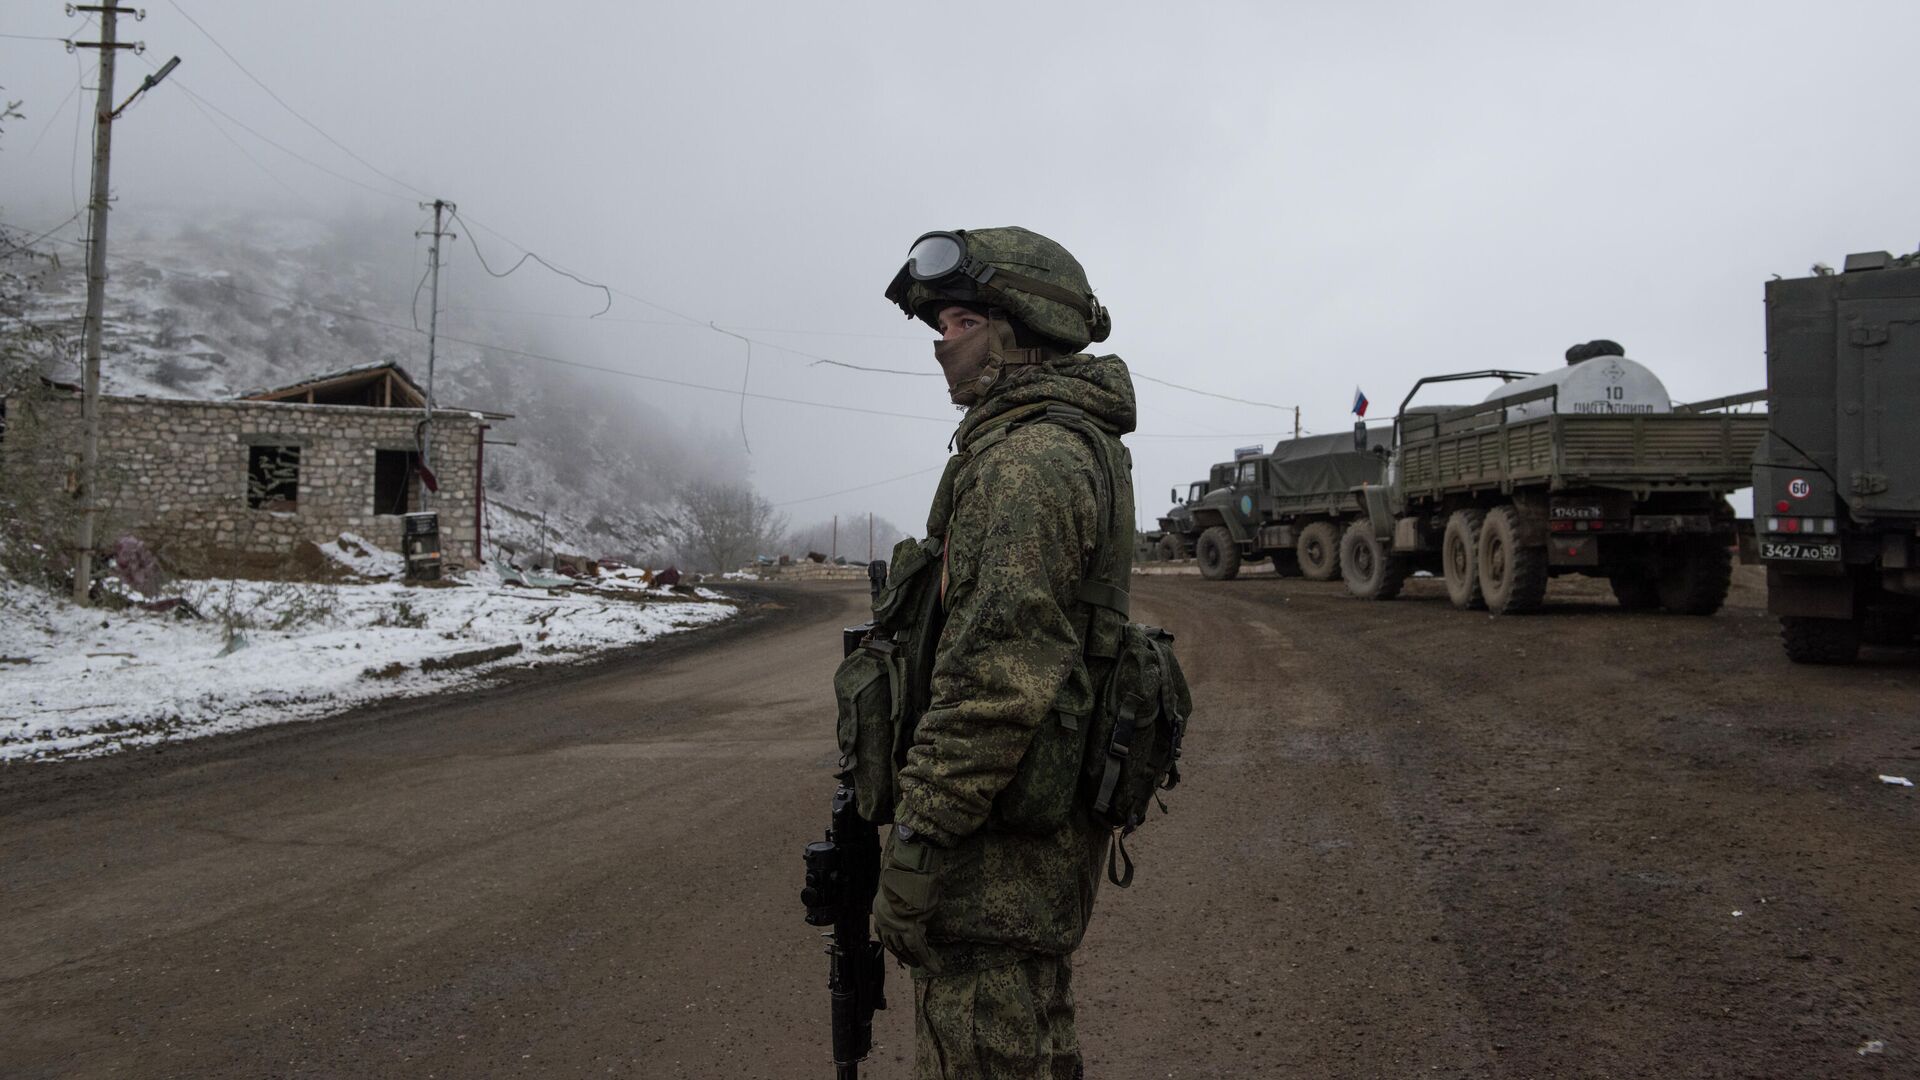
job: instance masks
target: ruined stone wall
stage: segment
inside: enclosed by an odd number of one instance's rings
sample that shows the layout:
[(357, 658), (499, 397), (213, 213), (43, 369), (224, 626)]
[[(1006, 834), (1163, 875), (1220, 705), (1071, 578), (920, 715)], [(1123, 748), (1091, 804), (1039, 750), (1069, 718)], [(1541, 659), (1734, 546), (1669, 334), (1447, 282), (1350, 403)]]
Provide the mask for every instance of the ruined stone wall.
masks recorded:
[[(375, 408), (263, 402), (208, 402), (108, 397), (102, 398), (101, 489), (113, 520), (166, 556), (235, 552), (256, 555), (291, 554), (300, 540), (323, 544), (349, 531), (392, 551), (401, 548), (402, 520), (397, 514), (377, 513), (374, 504), (376, 450), (413, 451), (419, 412)], [(467, 412), (442, 412), (435, 415), (432, 461), (440, 489), (431, 508), (439, 513), (443, 556), (451, 563), (475, 564), (476, 455), (484, 421)], [(249, 461), (254, 445), (300, 448), (296, 497), (291, 505), (249, 506)], [(13, 417), (15, 423), (31, 423), (39, 442), (73, 446), (76, 464), (81, 443), (81, 405), (77, 395), (32, 402), (32, 417)], [(411, 508), (421, 509), (416, 485)], [(116, 537), (101, 537), (103, 547)]]

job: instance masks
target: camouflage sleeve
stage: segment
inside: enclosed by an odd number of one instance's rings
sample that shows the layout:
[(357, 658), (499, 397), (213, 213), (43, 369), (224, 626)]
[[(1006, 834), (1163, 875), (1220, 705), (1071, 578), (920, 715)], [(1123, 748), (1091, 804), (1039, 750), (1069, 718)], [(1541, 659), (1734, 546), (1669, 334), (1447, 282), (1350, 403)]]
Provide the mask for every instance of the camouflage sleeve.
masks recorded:
[(1064, 682), (1083, 661), (1074, 613), (1085, 562), (1099, 532), (1095, 462), (1080, 437), (1056, 425), (1041, 424), (1021, 429), (982, 456), (958, 493), (948, 536), (946, 615), (932, 675), (931, 707), (920, 720), (899, 781), (898, 820), (940, 844), (950, 844), (982, 827), (995, 796), (1010, 783), (1041, 721), (1048, 715)]

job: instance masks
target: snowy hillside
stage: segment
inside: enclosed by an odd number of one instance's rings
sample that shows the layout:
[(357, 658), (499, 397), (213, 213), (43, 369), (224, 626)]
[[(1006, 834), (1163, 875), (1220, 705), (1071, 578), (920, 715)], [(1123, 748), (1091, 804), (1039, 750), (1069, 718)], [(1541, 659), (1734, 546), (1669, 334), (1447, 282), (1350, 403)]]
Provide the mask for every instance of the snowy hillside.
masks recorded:
[[(107, 393), (217, 399), (371, 362), (398, 361), (421, 382), (426, 378), (426, 345), (408, 309), (424, 262), (400, 229), (371, 230), (283, 219), (115, 226), (103, 344), (103, 379)], [(697, 475), (739, 470), (726, 443), (716, 452), (702, 438), (622, 386), (570, 369), (443, 341), (436, 365), (436, 397), (443, 406), (483, 408), (515, 414), (489, 437), (518, 444), (487, 454), (487, 500), (500, 510), (488, 522), (492, 537), (522, 551), (539, 540), (588, 553), (644, 558), (665, 553), (661, 510), (676, 487)], [(85, 297), (84, 253), (73, 229), (36, 247), (58, 260), (0, 257), (0, 317), (65, 334), (76, 350)], [(542, 352), (542, 342), (525, 330), (469, 312), (441, 324), (457, 336), (528, 352)], [(77, 379), (75, 362), (49, 348), (43, 368), (56, 378)]]

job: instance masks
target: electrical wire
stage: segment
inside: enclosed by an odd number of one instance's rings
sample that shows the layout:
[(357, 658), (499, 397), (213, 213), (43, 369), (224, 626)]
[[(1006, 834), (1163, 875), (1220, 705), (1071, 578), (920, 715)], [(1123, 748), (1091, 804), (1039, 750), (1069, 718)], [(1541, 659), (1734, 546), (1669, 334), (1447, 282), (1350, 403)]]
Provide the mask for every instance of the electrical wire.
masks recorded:
[[(76, 115), (74, 135), (70, 157), (70, 186), (71, 204), (76, 214), (81, 211), (78, 192), (77, 169), (80, 155), (81, 133), (86, 110), (83, 106), (76, 109)], [(88, 76), (76, 50), (75, 55), (76, 71), (82, 93), (87, 89), (85, 85)], [(97, 65), (95, 69), (96, 75), (98, 71)]]
[(60, 37), (39, 35), (27, 35), (8, 33), (0, 33), (0, 38), (31, 41), (55, 42), (68, 43), (72, 39)]
[(826, 499), (870, 489), (935, 472), (943, 471), (945, 463), (882, 480), (855, 486), (819, 495), (773, 503), (773, 507), (778, 508)]
[(1236, 397), (1199, 389), (1133, 371), (1134, 378), (1207, 397), (1243, 404), (1291, 412), (1296, 407), (1291, 405), (1282, 405)]
[[(689, 325), (707, 327), (708, 322), (661, 304), (642, 296), (612, 286), (602, 286), (613, 293), (671, 315)], [(531, 249), (507, 236), (478, 219), (464, 218), (465, 222), (472, 228), (478, 228), (513, 248), (531, 254)], [(560, 270), (570, 273), (576, 273), (563, 266), (552, 263)]]
[(270, 169), (229, 132), (200, 101), (189, 95), (185, 99), (213, 130), (231, 145), (256, 168), (289, 194), (297, 199), (304, 197), (284, 179)]
[(356, 153), (296, 110), (247, 68), (216, 38), (174, 0), (169, 0), (170, 5), (201, 33), (249, 79), (284, 109), (332, 145), (375, 174), (424, 198), (433, 198), (418, 188), (378, 168)]
[(42, 126), (34, 141), (22, 157), (22, 161), (30, 159), (65, 109), (68, 102), (73, 100), (79, 92), (84, 81), (84, 74), (76, 78), (76, 82)]
[(607, 286), (587, 280), (573, 273), (558, 268), (531, 250), (523, 250), (522, 257), (504, 272), (495, 272), (485, 259), (472, 234), (472, 229), (461, 218), (456, 208), (450, 218), (459, 222), (468, 229), (466, 236), (484, 270), (496, 279), (509, 276), (530, 259), (556, 274), (563, 276), (584, 286), (602, 291), (606, 299), (602, 310), (586, 318), (597, 318), (611, 310), (613, 303), (612, 292)]
[(249, 134), (291, 157), (338, 179), (384, 197), (411, 203), (412, 199), (383, 188), (376, 187), (340, 173), (301, 154), (264, 135), (212, 103), (175, 75), (163, 85), (172, 86)]
[(36, 245), (48, 239), (55, 233), (78, 220), (84, 211), (77, 211), (67, 219), (56, 225), (30, 240), (23, 243), (11, 245), (9, 251), (29, 251)]

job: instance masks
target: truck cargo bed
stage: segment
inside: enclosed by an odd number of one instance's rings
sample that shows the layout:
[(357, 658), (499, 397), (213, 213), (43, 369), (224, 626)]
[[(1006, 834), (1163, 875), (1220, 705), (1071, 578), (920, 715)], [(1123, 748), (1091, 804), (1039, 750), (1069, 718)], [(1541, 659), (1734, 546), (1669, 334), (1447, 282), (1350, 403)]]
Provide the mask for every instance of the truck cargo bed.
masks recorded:
[[(1450, 494), (1543, 485), (1552, 490), (1586, 487), (1613, 487), (1638, 490), (1733, 490), (1751, 483), (1751, 458), (1768, 427), (1767, 415), (1681, 411), (1653, 414), (1550, 415), (1509, 422), (1509, 407), (1547, 394), (1526, 394), (1443, 414), (1409, 414), (1402, 417), (1397, 461), (1402, 489), (1410, 500)], [(1735, 404), (1764, 395), (1743, 395), (1711, 404)]]

